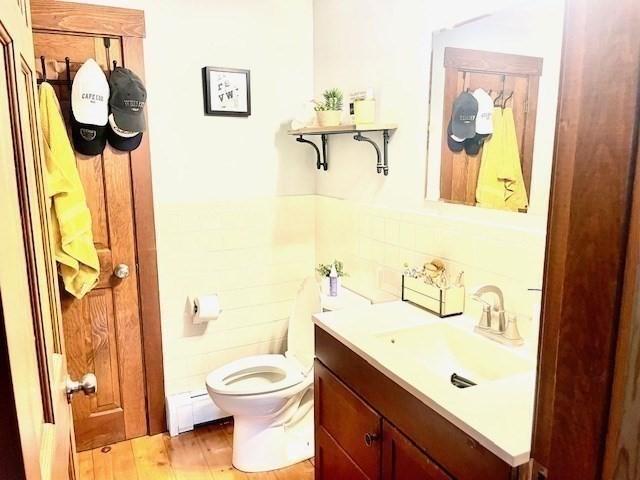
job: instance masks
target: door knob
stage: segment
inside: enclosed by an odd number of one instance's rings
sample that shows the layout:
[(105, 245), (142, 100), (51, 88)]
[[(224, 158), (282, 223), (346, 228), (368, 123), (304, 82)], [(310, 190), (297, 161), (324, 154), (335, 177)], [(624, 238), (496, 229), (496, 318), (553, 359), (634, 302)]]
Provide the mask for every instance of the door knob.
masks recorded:
[(92, 373), (87, 373), (82, 377), (80, 381), (75, 381), (68, 377), (67, 378), (65, 386), (65, 390), (67, 397), (68, 402), (71, 403), (72, 396), (79, 391), (83, 391), (85, 395), (91, 395), (95, 393), (97, 389), (97, 380), (96, 376)]
[(115, 265), (114, 272), (114, 276), (120, 279), (123, 279), (128, 277), (130, 273), (129, 265), (122, 263)]

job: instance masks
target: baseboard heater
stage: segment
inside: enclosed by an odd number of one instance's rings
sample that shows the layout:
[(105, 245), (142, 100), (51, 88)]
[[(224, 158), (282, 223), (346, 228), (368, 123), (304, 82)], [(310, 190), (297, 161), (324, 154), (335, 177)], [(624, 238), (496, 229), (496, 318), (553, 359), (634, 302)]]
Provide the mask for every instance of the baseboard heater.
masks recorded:
[(181, 433), (193, 430), (196, 425), (209, 422), (223, 418), (230, 417), (230, 415), (222, 410), (213, 402), (206, 389), (189, 392), (181, 393), (168, 396), (166, 400), (167, 422), (167, 427), (171, 436), (176, 436)]

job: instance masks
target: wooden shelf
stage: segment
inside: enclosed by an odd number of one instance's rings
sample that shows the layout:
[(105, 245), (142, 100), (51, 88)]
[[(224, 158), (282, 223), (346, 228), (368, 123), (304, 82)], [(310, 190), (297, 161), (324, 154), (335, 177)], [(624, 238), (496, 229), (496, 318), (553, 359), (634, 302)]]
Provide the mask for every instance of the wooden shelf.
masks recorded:
[[(387, 175), (389, 171), (388, 162), (388, 152), (387, 148), (391, 132), (397, 129), (397, 124), (353, 124), (325, 127), (316, 126), (293, 130), (289, 130), (287, 133), (293, 136), (297, 136), (296, 141), (310, 145), (314, 148), (317, 157), (316, 168), (319, 169), (328, 170), (328, 136), (339, 134), (356, 134), (352, 137), (357, 141), (363, 141), (372, 145), (375, 149), (377, 157), (376, 169), (377, 173)], [(383, 150), (381, 151), (377, 143), (370, 138), (361, 134), (364, 132), (382, 132), (383, 140)], [(317, 135), (321, 136), (322, 146), (322, 153), (313, 141), (302, 138), (306, 135)]]
[(293, 130), (288, 130), (288, 135), (312, 135), (335, 134), (341, 134), (373, 131), (396, 130), (397, 128), (397, 124), (380, 124), (374, 123), (372, 124), (351, 124), (326, 127), (314, 126)]

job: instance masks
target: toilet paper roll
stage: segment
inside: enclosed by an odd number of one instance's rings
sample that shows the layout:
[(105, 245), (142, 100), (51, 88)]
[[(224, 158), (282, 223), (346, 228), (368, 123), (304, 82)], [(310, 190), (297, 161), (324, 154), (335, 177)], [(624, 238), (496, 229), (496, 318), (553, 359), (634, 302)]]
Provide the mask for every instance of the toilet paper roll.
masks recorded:
[(196, 324), (204, 323), (218, 318), (221, 312), (221, 310), (218, 295), (214, 294), (195, 297), (193, 301), (193, 323)]

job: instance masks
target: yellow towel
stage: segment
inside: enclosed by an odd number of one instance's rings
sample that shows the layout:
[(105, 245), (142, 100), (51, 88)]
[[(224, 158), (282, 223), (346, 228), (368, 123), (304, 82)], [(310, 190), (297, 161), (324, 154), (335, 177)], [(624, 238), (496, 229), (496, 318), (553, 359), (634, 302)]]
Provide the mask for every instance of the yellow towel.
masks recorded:
[(52, 229), (56, 260), (66, 290), (79, 300), (97, 283), (100, 271), (99, 261), (93, 241), (90, 212), (87, 205), (85, 195), (76, 164), (75, 156), (69, 140), (57, 97), (52, 86), (44, 82), (40, 87), (40, 112), (46, 164), (46, 177), (47, 195), (50, 201)]
[(476, 193), (476, 199), (479, 206), (499, 209), (516, 211), (527, 208), (528, 202), (526, 188), (524, 183), (512, 108), (495, 108), (493, 115), (493, 135), (484, 143)]

